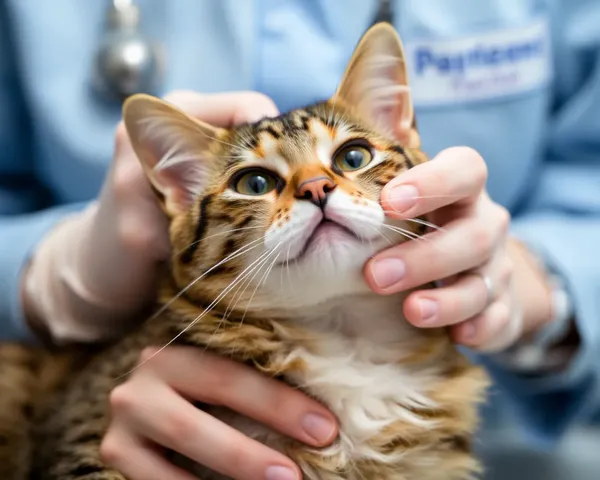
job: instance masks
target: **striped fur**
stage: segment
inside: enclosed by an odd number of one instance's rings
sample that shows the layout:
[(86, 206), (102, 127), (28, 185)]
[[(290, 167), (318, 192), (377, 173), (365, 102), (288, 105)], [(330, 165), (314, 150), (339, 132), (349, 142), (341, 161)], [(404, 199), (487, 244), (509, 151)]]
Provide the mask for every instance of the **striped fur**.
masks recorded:
[[(125, 104), (124, 117), (133, 145), (170, 221), (172, 258), (163, 275), (158, 300), (161, 311), (117, 343), (81, 360), (64, 353), (62, 360), (48, 352), (30, 352), (11, 345), (0, 348), (0, 369), (16, 393), (0, 399), (0, 412), (16, 411), (20, 414), (0, 420), (0, 467), (6, 480), (26, 480), (31, 467), (39, 480), (120, 480), (124, 477), (102, 464), (98, 448), (109, 421), (108, 395), (136, 365), (143, 348), (174, 343), (197, 346), (248, 364), (301, 389), (325, 403), (340, 419), (340, 436), (326, 449), (312, 449), (286, 438), (257, 423), (212, 406), (209, 412), (250, 436), (292, 457), (309, 480), (468, 480), (481, 470), (470, 449), (487, 383), (484, 372), (468, 363), (452, 344), (445, 329), (420, 330), (402, 319), (402, 303), (406, 294), (383, 297), (372, 294), (361, 276), (363, 263), (378, 250), (425, 233), (422, 224), (389, 219), (378, 201), (382, 187), (397, 175), (425, 161), (415, 124), (399, 39), (387, 25), (372, 29), (358, 46), (338, 90), (331, 100), (258, 122), (227, 129), (214, 127), (190, 118), (164, 101), (137, 95)], [(272, 189), (253, 197), (236, 187), (240, 173), (251, 167), (273, 177)], [(355, 171), (344, 171), (335, 159), (342, 148), (363, 148), (369, 162)], [(322, 178), (329, 184), (325, 202), (302, 194), (302, 185)], [(205, 480), (225, 478), (200, 466), (190, 465)]]

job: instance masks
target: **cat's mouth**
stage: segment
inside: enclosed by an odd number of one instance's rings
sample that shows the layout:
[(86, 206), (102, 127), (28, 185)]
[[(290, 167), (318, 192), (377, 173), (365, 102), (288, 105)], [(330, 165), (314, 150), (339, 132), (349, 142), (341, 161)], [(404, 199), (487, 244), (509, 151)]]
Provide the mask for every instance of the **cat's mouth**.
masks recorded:
[(335, 221), (329, 219), (323, 218), (317, 225), (307, 239), (304, 245), (296, 255), (288, 260), (290, 262), (300, 262), (306, 257), (316, 250), (327, 248), (332, 248), (332, 245), (340, 241), (356, 240), (360, 241), (360, 238), (349, 228)]

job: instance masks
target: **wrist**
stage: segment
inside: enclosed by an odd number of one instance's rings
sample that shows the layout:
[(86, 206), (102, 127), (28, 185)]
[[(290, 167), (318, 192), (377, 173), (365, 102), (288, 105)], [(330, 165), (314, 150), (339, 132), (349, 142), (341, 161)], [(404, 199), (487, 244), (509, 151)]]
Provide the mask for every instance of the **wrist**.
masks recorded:
[(523, 337), (533, 336), (551, 322), (554, 316), (553, 289), (544, 264), (525, 244), (512, 237), (508, 242), (507, 251), (514, 264), (514, 281), (518, 299), (523, 315)]
[(514, 345), (496, 357), (501, 364), (519, 373), (535, 375), (559, 370), (567, 366), (579, 346), (579, 337), (574, 317), (574, 310), (566, 280), (548, 257), (541, 252), (514, 239), (510, 247), (515, 261), (520, 263), (516, 269), (521, 274), (514, 277), (519, 287), (519, 297), (523, 299), (524, 308), (529, 316), (524, 317), (525, 330), (520, 340)]

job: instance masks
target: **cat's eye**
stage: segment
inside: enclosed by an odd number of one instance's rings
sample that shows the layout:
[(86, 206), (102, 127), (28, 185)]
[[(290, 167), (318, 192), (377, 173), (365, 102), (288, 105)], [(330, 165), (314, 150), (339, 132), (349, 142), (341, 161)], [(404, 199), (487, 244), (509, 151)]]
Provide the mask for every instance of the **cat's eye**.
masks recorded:
[(366, 146), (361, 144), (354, 143), (341, 147), (335, 154), (333, 160), (334, 164), (339, 170), (348, 172), (358, 170), (368, 165), (372, 161), (373, 157), (370, 149)]
[(265, 170), (259, 169), (253, 169), (240, 172), (234, 177), (233, 188), (239, 193), (247, 195), (256, 196), (264, 195), (274, 190), (278, 187), (279, 181), (275, 175)]

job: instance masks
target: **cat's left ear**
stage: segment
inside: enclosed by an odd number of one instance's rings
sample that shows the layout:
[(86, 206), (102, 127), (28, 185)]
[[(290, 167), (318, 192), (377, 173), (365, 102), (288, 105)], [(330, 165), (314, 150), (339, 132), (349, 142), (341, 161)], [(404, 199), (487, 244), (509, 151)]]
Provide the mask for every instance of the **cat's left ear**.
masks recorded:
[(408, 80), (404, 49), (400, 37), (389, 23), (378, 23), (366, 32), (357, 46), (347, 67), (342, 80), (331, 102), (335, 102), (339, 98), (347, 105), (355, 110), (358, 115), (364, 118), (380, 131), (391, 135), (407, 147), (416, 148), (420, 147), (420, 139), (417, 131), (411, 94)]
[(123, 119), (134, 150), (166, 213), (171, 217), (184, 212), (193, 204), (197, 197), (203, 193), (216, 174), (216, 156), (214, 152), (215, 144), (224, 131), (189, 116), (179, 109), (160, 99), (144, 94), (137, 94), (127, 99), (123, 108)]

